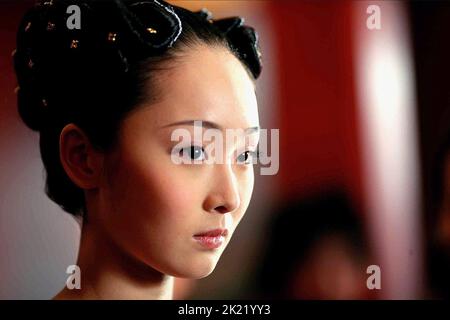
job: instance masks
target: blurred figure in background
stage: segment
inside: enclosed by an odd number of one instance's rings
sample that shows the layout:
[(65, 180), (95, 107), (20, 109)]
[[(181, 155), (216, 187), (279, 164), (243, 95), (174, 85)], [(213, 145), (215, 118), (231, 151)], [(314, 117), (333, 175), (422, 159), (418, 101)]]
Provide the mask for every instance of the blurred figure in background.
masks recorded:
[(329, 191), (289, 204), (275, 214), (275, 220), (268, 235), (268, 247), (261, 266), (258, 282), (260, 298), (267, 299), (366, 299), (371, 297), (366, 285), (366, 269), (368, 265), (366, 246), (359, 218), (343, 192), (337, 191)]
[(428, 290), (426, 298), (441, 298), (450, 299), (450, 156), (450, 94), (448, 78), (450, 71), (450, 44), (447, 40), (450, 30), (450, 3), (446, 1), (414, 1), (408, 3), (412, 30), (411, 34), (414, 44), (415, 72), (416, 76), (416, 93), (418, 104), (420, 142), (424, 205), (423, 206), (423, 224), (426, 236), (424, 243), (425, 251), (425, 262)]
[[(431, 210), (431, 214), (426, 217), (428, 229), (427, 231), (428, 237), (428, 257), (427, 262), (430, 291), (430, 298), (446, 299), (450, 299), (450, 196), (450, 128), (442, 129), (441, 142), (435, 157), (432, 180), (432, 187), (433, 205)], [(450, 120), (450, 109), (443, 118)]]

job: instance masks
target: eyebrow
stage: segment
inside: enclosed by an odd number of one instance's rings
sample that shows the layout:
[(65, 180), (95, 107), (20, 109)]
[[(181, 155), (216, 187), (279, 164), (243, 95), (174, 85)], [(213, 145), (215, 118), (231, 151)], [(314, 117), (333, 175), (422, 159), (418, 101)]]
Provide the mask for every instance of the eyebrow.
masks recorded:
[[(222, 128), (219, 124), (209, 121), (203, 120), (184, 120), (177, 122), (173, 123), (163, 126), (163, 128), (171, 127), (176, 126), (188, 125), (195, 126), (196, 121), (197, 122), (201, 122), (202, 126), (203, 127), (212, 129), (223, 130), (223, 126)], [(259, 132), (260, 128), (259, 126), (254, 126), (256, 127), (251, 127), (244, 129), (245, 133), (250, 134), (255, 132)]]

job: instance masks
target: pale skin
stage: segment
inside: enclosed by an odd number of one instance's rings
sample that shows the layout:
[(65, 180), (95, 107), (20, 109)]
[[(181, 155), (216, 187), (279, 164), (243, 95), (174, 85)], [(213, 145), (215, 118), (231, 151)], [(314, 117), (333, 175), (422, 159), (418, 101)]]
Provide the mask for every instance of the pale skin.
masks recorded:
[[(180, 127), (192, 131), (193, 127), (188, 121), (197, 120), (208, 121), (224, 133), (226, 128), (243, 129), (259, 127), (259, 122), (254, 83), (240, 61), (226, 49), (200, 45), (196, 49), (191, 49), (169, 70), (161, 72), (162, 94), (158, 100), (131, 113), (124, 121), (120, 131), (117, 147), (111, 153), (103, 153), (94, 149), (83, 131), (73, 124), (67, 125), (60, 134), (60, 158), (66, 172), (72, 181), (84, 190), (88, 214), (88, 222), (83, 224), (77, 265), (81, 268), (81, 289), (63, 289), (54, 299), (173, 299), (174, 277), (198, 279), (208, 276), (212, 272), (249, 205), (254, 183), (254, 172), (251, 164), (228, 162), (221, 164), (176, 164), (171, 161), (171, 150), (177, 143), (170, 140), (173, 129)], [(206, 249), (192, 239), (194, 234), (216, 228), (227, 228), (229, 232), (223, 245), (216, 249)], [(246, 138), (226, 147), (226, 157), (233, 158), (243, 150), (255, 151), (258, 143), (258, 133), (252, 130)], [(203, 141), (194, 141), (197, 146)]]

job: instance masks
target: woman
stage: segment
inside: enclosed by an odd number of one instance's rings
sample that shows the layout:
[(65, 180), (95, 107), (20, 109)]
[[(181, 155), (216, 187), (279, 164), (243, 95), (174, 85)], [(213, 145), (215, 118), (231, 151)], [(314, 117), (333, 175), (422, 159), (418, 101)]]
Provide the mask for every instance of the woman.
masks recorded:
[[(40, 133), (40, 151), (47, 174), (46, 194), (67, 212), (83, 219), (79, 253), (77, 264), (81, 271), (81, 289), (64, 288), (55, 299), (172, 299), (174, 277), (200, 279), (212, 272), (249, 204), (254, 182), (252, 159), (257, 149), (259, 124), (254, 84), (262, 69), (257, 36), (253, 29), (244, 25), (241, 18), (212, 20), (208, 11), (193, 12), (159, 1), (40, 1), (26, 14), (19, 28), (14, 59), (19, 86), (18, 95), (19, 113), (27, 126)], [(225, 159), (211, 165), (203, 161), (215, 156), (194, 131), (206, 128), (225, 134), (226, 129), (243, 129), (244, 134), (225, 146), (223, 154)], [(192, 133), (193, 141), (173, 141), (174, 130)], [(180, 159), (193, 161), (173, 161), (174, 155)]]

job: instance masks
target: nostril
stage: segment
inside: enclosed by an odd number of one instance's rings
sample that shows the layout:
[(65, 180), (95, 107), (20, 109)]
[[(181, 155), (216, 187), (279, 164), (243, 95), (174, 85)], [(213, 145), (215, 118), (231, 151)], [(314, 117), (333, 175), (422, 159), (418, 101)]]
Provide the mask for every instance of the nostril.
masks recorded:
[(222, 205), (222, 206), (215, 207), (215, 209), (214, 210), (219, 213), (223, 213), (222, 214), (226, 213), (230, 211), (227, 207)]

